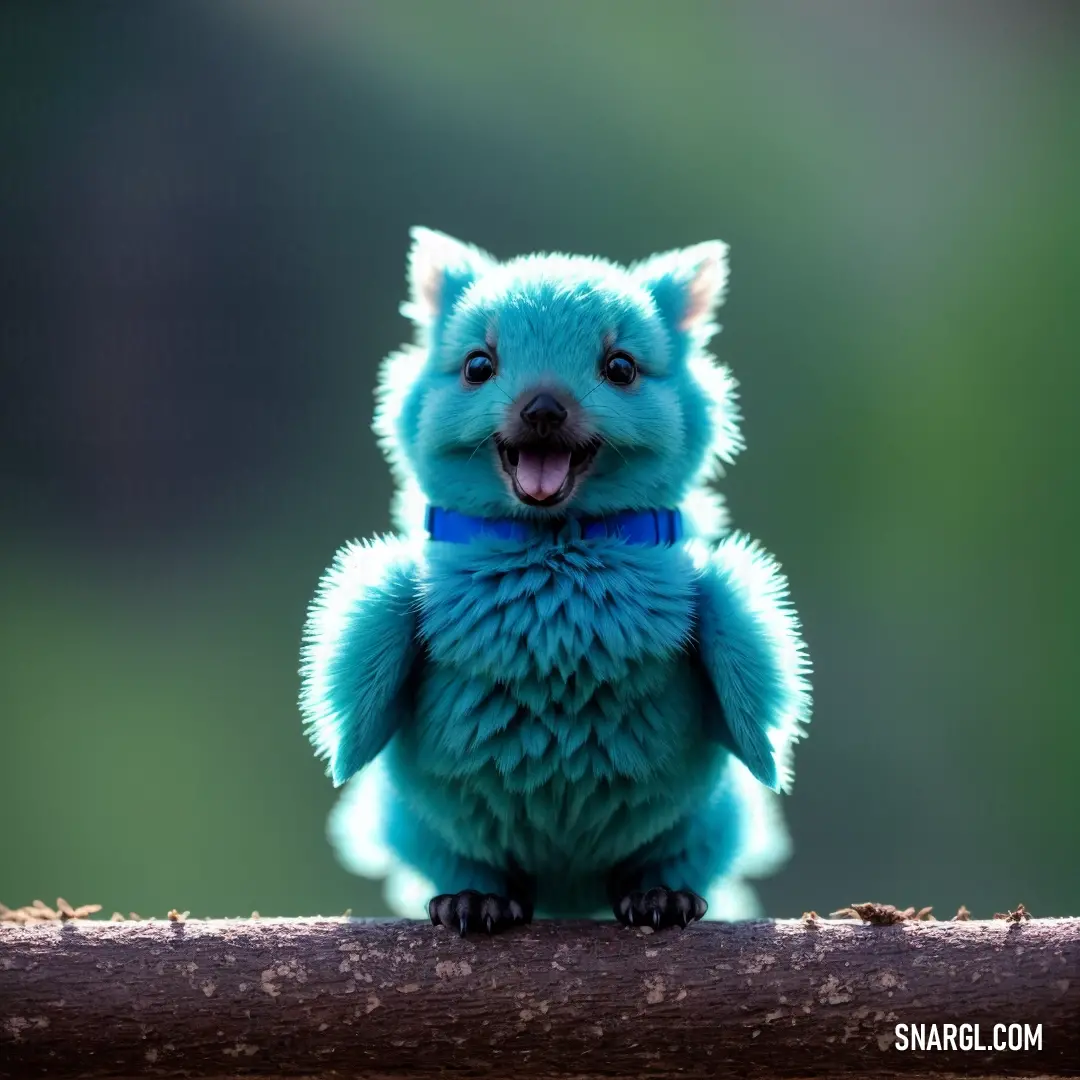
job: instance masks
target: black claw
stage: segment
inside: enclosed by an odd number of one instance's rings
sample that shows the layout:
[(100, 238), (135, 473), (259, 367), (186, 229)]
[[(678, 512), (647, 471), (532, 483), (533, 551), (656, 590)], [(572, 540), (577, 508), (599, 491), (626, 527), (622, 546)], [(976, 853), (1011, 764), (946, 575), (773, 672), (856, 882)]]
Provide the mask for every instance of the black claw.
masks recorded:
[(685, 929), (690, 923), (703, 917), (708, 908), (707, 902), (697, 894), (689, 890), (673, 890), (666, 886), (659, 886), (644, 893), (636, 891), (625, 894), (614, 907), (615, 917), (626, 925), (650, 924), (655, 930), (675, 926)]
[(465, 937), (471, 932), (485, 931), (489, 936), (497, 933), (516, 923), (528, 922), (531, 918), (531, 908), (522, 902), (494, 894), (483, 894), (475, 890), (464, 890), (455, 894), (441, 894), (429, 900), (428, 913), (433, 924), (445, 926), (453, 930), (461, 937)]

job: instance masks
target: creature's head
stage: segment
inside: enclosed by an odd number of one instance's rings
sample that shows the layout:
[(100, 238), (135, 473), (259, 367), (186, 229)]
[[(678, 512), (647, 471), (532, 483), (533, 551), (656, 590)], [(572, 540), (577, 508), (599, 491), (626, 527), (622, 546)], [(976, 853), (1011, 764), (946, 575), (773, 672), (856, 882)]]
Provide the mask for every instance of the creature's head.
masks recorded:
[(627, 268), (594, 258), (537, 254), (500, 263), (485, 253), (436, 232), (416, 228), (409, 263), (411, 299), (402, 310), (417, 325), (417, 344), (389, 357), (384, 368), (375, 428), (402, 484), (416, 483), (428, 500), (446, 508), (483, 517), (589, 515), (678, 505), (741, 448), (733, 378), (703, 350), (717, 328), (713, 320), (726, 284), (726, 246), (713, 241), (655, 257)]

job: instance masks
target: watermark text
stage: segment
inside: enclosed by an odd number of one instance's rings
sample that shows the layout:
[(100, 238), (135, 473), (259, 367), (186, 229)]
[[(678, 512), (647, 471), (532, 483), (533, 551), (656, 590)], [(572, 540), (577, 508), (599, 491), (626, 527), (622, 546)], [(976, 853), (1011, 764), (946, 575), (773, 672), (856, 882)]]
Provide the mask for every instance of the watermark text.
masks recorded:
[(1000, 1023), (984, 1026), (977, 1023), (907, 1024), (901, 1023), (894, 1026), (894, 1049), (901, 1051), (1042, 1051), (1042, 1024)]

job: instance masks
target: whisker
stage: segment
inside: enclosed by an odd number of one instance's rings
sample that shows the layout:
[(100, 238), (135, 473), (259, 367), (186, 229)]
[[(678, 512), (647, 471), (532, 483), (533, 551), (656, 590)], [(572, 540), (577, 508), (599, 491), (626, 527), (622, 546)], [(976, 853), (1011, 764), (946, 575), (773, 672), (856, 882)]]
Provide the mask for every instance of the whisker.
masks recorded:
[(609, 439), (602, 436), (598, 436), (604, 444), (612, 448), (620, 457), (628, 467), (629, 463), (625, 456), (614, 442)]
[(592, 393), (602, 385), (604, 380), (601, 379), (580, 399), (579, 404), (584, 402)]
[(492, 431), (479, 443), (474, 447), (467, 460), (466, 463), (470, 462), (475, 455), (484, 444), (495, 435), (495, 431)]
[(513, 403), (513, 398), (498, 384), (497, 379), (493, 378), (490, 381), (493, 386), (498, 389), (509, 402)]
[[(658, 410), (646, 412), (637, 411), (635, 416), (636, 420), (648, 423), (660, 423), (668, 420), (668, 415)], [(584, 408), (585, 412), (601, 415), (622, 415), (619, 409), (601, 404), (593, 404)]]

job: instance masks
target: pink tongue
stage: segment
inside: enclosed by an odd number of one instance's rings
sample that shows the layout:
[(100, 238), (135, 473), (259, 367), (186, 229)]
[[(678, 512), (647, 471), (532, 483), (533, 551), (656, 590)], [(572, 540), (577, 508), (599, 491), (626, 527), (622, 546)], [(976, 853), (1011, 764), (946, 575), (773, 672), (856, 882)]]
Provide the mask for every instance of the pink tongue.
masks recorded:
[(559, 490), (568, 475), (570, 464), (570, 452), (546, 453), (521, 449), (516, 474), (518, 484), (525, 493), (539, 501), (549, 498)]

